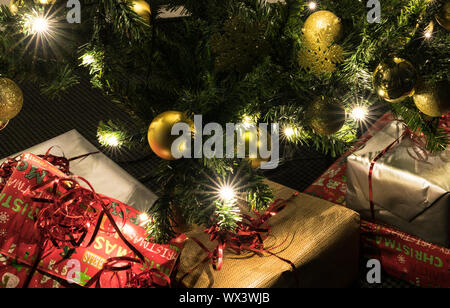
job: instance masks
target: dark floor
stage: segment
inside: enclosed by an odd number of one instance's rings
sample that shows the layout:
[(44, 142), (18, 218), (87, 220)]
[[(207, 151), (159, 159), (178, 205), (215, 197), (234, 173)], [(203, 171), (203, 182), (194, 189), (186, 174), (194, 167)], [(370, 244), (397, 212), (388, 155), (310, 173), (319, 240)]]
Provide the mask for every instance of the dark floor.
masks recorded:
[[(96, 137), (97, 127), (100, 120), (118, 119), (133, 127), (133, 121), (117, 106), (107, 100), (99, 91), (93, 90), (88, 82), (83, 82), (66, 93), (58, 102), (48, 100), (39, 94), (39, 89), (32, 85), (21, 85), (24, 95), (24, 107), (19, 116), (12, 120), (6, 128), (0, 132), (0, 158), (5, 157), (24, 150), (32, 146), (74, 129), (78, 130), (83, 136), (96, 146), (101, 149)], [(300, 191), (304, 190), (330, 166), (335, 159), (307, 148), (301, 148), (293, 159), (286, 162), (275, 170), (271, 171), (266, 175), (272, 180)], [(131, 151), (124, 149), (118, 151), (105, 153), (138, 180), (146, 180), (158, 161), (146, 144), (141, 150)], [(404, 287), (409, 286), (400, 281), (386, 277), (382, 285), (372, 286), (366, 284), (362, 269), (360, 278), (353, 287)], [(145, 185), (151, 189), (153, 185), (147, 181)]]

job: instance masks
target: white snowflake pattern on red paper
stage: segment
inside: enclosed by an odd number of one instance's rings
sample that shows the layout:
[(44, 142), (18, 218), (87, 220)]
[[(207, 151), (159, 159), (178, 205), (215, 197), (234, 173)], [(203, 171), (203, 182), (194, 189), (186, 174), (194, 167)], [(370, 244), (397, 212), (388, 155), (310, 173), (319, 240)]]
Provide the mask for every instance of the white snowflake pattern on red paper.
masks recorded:
[(0, 215), (0, 223), (2, 223), (3, 224), (8, 222), (9, 220), (9, 215), (5, 212), (1, 212)]
[(0, 229), (0, 237), (6, 237), (7, 234), (7, 230), (5, 229)]

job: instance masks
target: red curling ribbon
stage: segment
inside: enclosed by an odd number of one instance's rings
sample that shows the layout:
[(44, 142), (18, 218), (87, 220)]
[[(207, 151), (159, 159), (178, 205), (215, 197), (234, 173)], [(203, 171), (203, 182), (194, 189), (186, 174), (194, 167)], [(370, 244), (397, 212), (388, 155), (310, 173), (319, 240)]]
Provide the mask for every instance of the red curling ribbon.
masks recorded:
[[(81, 155), (68, 159), (64, 156), (58, 156), (50, 154), (51, 150), (55, 147), (50, 147), (44, 155), (39, 155), (37, 156), (47, 161), (55, 166), (60, 170), (67, 175), (70, 175), (70, 170), (69, 166), (70, 162), (76, 160), (85, 158), (91, 155), (100, 153), (100, 151), (97, 151)], [(21, 154), (13, 158), (7, 158), (0, 166), (0, 192), (2, 191), (8, 180), (11, 176), (16, 167), (20, 160)]]
[[(88, 288), (95, 284), (95, 288), (102, 288), (101, 283), (101, 278), (104, 274), (109, 272), (114, 274), (110, 277), (111, 282), (115, 277), (118, 282), (119, 288), (125, 287), (126, 288), (145, 288), (170, 287), (170, 278), (165, 274), (155, 269), (151, 269), (147, 271), (137, 274), (133, 273), (132, 270), (133, 264), (142, 264), (143, 262), (139, 259), (127, 257), (115, 257), (107, 260), (100, 271), (93, 277), (89, 281), (85, 286)], [(127, 282), (123, 285), (117, 273), (127, 271)]]
[[(418, 148), (422, 151), (423, 155), (416, 150), (418, 149), (414, 149), (418, 158), (422, 160), (427, 160), (428, 156), (428, 153), (425, 148), (425, 144), (423, 141), (422, 136), (417, 135), (416, 133), (411, 130), (405, 125), (404, 132), (395, 140), (378, 154), (371, 162), (368, 175), (369, 191), (369, 198), (371, 217), (372, 221), (375, 221), (375, 205), (373, 199), (373, 172), (376, 162), (395, 146), (398, 144), (406, 137), (410, 138)], [(409, 152), (408, 150), (408, 154), (413, 157)]]
[(18, 158), (19, 156), (12, 158), (7, 158), (0, 166), (0, 192), (2, 191), (8, 180), (11, 176), (17, 165), (19, 163)]
[(299, 195), (296, 191), (292, 196), (287, 199), (278, 199), (273, 202), (263, 214), (256, 212), (256, 219), (248, 215), (243, 215), (244, 221), (238, 223), (238, 227), (233, 232), (226, 230), (221, 230), (218, 225), (214, 225), (203, 231), (208, 234), (211, 241), (217, 241), (218, 243), (215, 249), (211, 251), (196, 238), (191, 236), (192, 240), (199, 245), (201, 249), (207, 253), (207, 256), (196, 266), (184, 274), (180, 281), (182, 282), (186, 277), (194, 271), (202, 264), (211, 259), (213, 269), (217, 271), (221, 270), (223, 263), (224, 252), (227, 247), (239, 255), (244, 251), (250, 251), (260, 255), (267, 253), (289, 264), (294, 272), (296, 268), (295, 264), (290, 261), (279, 256), (271, 251), (274, 248), (268, 249), (264, 247), (264, 240), (266, 240), (271, 230), (267, 223), (268, 219), (274, 216), (287, 206), (287, 201)]

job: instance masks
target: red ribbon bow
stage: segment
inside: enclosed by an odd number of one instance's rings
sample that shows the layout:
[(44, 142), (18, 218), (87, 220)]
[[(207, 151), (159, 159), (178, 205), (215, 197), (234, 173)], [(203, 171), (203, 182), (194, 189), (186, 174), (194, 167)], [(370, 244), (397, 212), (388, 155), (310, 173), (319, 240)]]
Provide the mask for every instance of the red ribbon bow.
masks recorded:
[[(95, 284), (96, 288), (102, 288), (101, 283), (101, 279), (103, 275), (109, 272), (112, 273), (110, 280), (116, 279), (120, 288), (124, 287), (127, 288), (161, 288), (170, 287), (170, 277), (154, 268), (136, 275), (132, 270), (133, 264), (142, 264), (143, 262), (139, 259), (127, 257), (115, 257), (107, 260), (100, 271), (93, 277), (89, 281), (85, 286), (90, 287)], [(119, 273), (126, 270), (127, 276), (125, 285), (123, 285), (119, 276)]]
[(299, 192), (295, 192), (291, 197), (286, 200), (282, 199), (278, 199), (273, 202), (263, 214), (256, 213), (256, 219), (248, 215), (243, 215), (244, 221), (238, 223), (238, 227), (233, 232), (226, 230), (221, 230), (218, 225), (214, 225), (204, 230), (209, 236), (211, 241), (217, 241), (218, 243), (215, 249), (211, 251), (197, 239), (194, 237), (190, 238), (199, 245), (208, 255), (195, 267), (187, 272), (181, 279), (182, 281), (202, 264), (208, 260), (212, 260), (212, 267), (217, 271), (221, 270), (223, 263), (224, 252), (227, 247), (232, 250), (238, 255), (245, 251), (253, 252), (259, 255), (267, 253), (289, 264), (294, 272), (296, 268), (292, 262), (279, 256), (268, 249), (264, 247), (264, 242), (270, 232), (270, 227), (267, 223), (268, 219), (274, 216), (287, 206), (286, 202), (291, 199), (297, 196)]

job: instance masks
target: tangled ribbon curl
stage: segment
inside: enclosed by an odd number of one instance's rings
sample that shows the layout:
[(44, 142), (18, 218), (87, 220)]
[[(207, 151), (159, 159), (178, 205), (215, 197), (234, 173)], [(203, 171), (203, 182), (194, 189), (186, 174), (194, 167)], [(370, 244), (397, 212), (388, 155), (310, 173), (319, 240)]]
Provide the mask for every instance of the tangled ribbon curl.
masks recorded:
[[(103, 267), (88, 283), (86, 287), (92, 286), (101, 287), (101, 277), (106, 273), (112, 273), (111, 279), (116, 277), (120, 288), (123, 283), (118, 274), (126, 270), (126, 280), (122, 287), (139, 288), (170, 287), (170, 278), (156, 269), (152, 269), (138, 274), (133, 271), (133, 264), (145, 264), (145, 258), (140, 251), (133, 246), (123, 234), (110, 212), (111, 199), (98, 195), (88, 181), (81, 177), (71, 176), (70, 167), (70, 161), (81, 159), (100, 152), (99, 151), (82, 155), (69, 159), (64, 156), (58, 156), (50, 154), (52, 147), (43, 155), (38, 156), (56, 167), (68, 177), (48, 176), (44, 182), (29, 188), (24, 194), (30, 197), (32, 202), (41, 204), (40, 209), (35, 216), (35, 226), (41, 236), (37, 246), (36, 256), (23, 287), (27, 289), (36, 271), (41, 271), (37, 268), (47, 250), (56, 249), (67, 246), (71, 248), (88, 247), (92, 244), (101, 228), (103, 218), (106, 217), (112, 229), (102, 231), (109, 232), (115, 232), (118, 236), (134, 254), (136, 258), (125, 257), (109, 258)], [(0, 191), (4, 186), (11, 176), (20, 160), (20, 156), (13, 158), (8, 158), (0, 167)], [(80, 182), (84, 183), (88, 188), (83, 187)], [(88, 234), (90, 239), (86, 240)]]
[(238, 223), (237, 228), (233, 231), (223, 230), (216, 224), (204, 230), (209, 236), (211, 242), (217, 241), (218, 243), (215, 249), (211, 251), (200, 241), (194, 237), (190, 238), (198, 244), (200, 248), (206, 252), (207, 256), (196, 266), (184, 274), (180, 281), (181, 282), (201, 265), (211, 259), (213, 270), (220, 271), (223, 265), (224, 253), (226, 248), (230, 249), (239, 255), (243, 252), (252, 252), (259, 255), (266, 253), (278, 258), (290, 265), (293, 271), (297, 270), (294, 263), (279, 256), (271, 250), (277, 247), (267, 249), (264, 244), (270, 233), (271, 229), (268, 223), (269, 218), (273, 217), (286, 207), (288, 201), (297, 196), (297, 192), (287, 199), (277, 199), (271, 204), (265, 212), (261, 213), (255, 212), (256, 217), (252, 217), (248, 215), (243, 215), (243, 221)]

